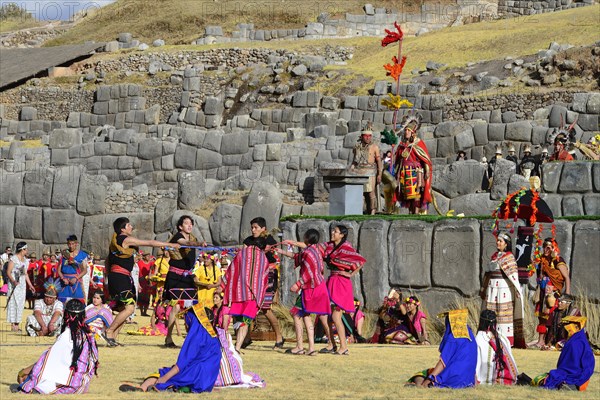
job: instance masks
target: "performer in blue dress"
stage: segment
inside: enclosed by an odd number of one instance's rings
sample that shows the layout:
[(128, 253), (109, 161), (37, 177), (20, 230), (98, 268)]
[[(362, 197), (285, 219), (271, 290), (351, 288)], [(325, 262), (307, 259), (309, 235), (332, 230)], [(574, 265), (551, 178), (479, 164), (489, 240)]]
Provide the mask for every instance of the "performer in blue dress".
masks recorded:
[(563, 325), (569, 336), (562, 350), (557, 363), (557, 368), (534, 378), (530, 384), (548, 389), (567, 389), (579, 391), (585, 391), (594, 372), (595, 364), (595, 357), (584, 328), (588, 318), (581, 316), (570, 316), (562, 319)]
[(477, 363), (477, 346), (474, 335), (467, 323), (468, 309), (450, 311), (440, 315), (445, 317), (445, 325), (446, 329), (439, 348), (440, 354), (440, 359), (434, 368), (419, 372), (409, 379), (409, 383), (413, 383), (419, 387), (462, 388), (474, 386), (475, 382)]
[(86, 304), (82, 280), (88, 274), (88, 255), (85, 251), (78, 249), (79, 245), (77, 235), (70, 235), (67, 239), (67, 244), (68, 250), (63, 251), (59, 263), (58, 274), (63, 284), (63, 288), (58, 295), (58, 299), (64, 303), (71, 299), (77, 299)]

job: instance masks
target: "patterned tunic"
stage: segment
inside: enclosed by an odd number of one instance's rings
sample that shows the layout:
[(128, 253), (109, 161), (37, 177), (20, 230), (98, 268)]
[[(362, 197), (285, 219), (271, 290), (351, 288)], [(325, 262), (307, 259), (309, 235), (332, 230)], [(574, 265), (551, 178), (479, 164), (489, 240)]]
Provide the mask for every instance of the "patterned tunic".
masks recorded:
[[(487, 272), (490, 279), (486, 291), (486, 298), (484, 301), (483, 308), (495, 311), (497, 315), (497, 328), (499, 333), (506, 337), (510, 341), (511, 345), (515, 345), (515, 336), (522, 337), (522, 322), (523, 308), (521, 300), (522, 295), (518, 277), (518, 269), (513, 255), (509, 252), (496, 252), (492, 257), (491, 261), (488, 266)], [(519, 319), (517, 327), (512, 323)]]

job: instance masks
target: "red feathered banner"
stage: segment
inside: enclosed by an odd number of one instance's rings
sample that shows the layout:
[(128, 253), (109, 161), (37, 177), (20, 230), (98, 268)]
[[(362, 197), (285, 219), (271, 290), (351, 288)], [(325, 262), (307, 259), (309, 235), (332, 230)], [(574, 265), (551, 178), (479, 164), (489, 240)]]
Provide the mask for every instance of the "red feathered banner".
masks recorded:
[(382, 40), (382, 46), (385, 47), (390, 44), (400, 41), (403, 39), (403, 33), (400, 26), (395, 21), (394, 23), (394, 27), (396, 28), (398, 32), (393, 32), (387, 29), (385, 29), (386, 34), (387, 34)]

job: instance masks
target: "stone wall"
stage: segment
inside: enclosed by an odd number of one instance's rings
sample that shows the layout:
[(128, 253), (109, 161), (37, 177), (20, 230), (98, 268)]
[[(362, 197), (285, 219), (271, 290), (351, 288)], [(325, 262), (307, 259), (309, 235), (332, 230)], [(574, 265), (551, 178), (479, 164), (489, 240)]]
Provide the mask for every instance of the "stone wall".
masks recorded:
[[(484, 268), (495, 250), (494, 239), (490, 231), (491, 220), (462, 219), (458, 220), (447, 220), (431, 223), (415, 220), (401, 220), (395, 221), (371, 220), (363, 222), (342, 221), (350, 230), (349, 240), (367, 260), (359, 278), (354, 283), (355, 293), (364, 303), (367, 309), (375, 310), (391, 287), (401, 287), (406, 295), (411, 291), (418, 296), (430, 314), (434, 315), (456, 297), (477, 297), (481, 285)], [(557, 238), (562, 254), (569, 266), (574, 293), (585, 293), (596, 300), (600, 299), (600, 291), (595, 281), (588, 279), (600, 273), (600, 264), (596, 261), (600, 255), (600, 221), (588, 221), (570, 222), (561, 220), (556, 222), (558, 233)], [(320, 220), (302, 220), (297, 222), (282, 222), (280, 227), (285, 239), (300, 240), (307, 229), (314, 228), (320, 231), (322, 237), (328, 237), (330, 225), (340, 223)], [(292, 305), (296, 296), (289, 292), (290, 286), (297, 280), (296, 273), (289, 258), (283, 261), (281, 280), (282, 286), (280, 291), (284, 304)]]
[(498, 0), (498, 14), (511, 17), (532, 15), (558, 11), (563, 10), (591, 5), (594, 4), (594, 0), (550, 0), (540, 1)]

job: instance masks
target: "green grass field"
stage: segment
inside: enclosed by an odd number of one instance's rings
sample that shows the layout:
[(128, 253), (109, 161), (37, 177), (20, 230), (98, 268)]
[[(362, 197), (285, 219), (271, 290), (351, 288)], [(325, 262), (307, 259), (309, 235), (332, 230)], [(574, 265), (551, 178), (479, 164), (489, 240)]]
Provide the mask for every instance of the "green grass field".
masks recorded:
[[(595, 373), (586, 392), (574, 394), (570, 392), (554, 392), (550, 394), (541, 389), (526, 387), (481, 387), (459, 390), (438, 389), (424, 390), (404, 387), (404, 382), (415, 372), (433, 366), (439, 357), (437, 346), (406, 346), (359, 344), (350, 345), (350, 357), (344, 357), (321, 354), (315, 357), (286, 355), (281, 351), (272, 351), (273, 342), (256, 342), (244, 351), (245, 370), (259, 374), (266, 382), (266, 388), (248, 390), (236, 389), (215, 391), (209, 394), (203, 394), (201, 398), (228, 399), (326, 399), (335, 398), (358, 399), (517, 399), (526, 398), (535, 399), (550, 396), (554, 399), (596, 399), (600, 397), (600, 358), (596, 357)], [(108, 348), (99, 342), (100, 363), (99, 376), (92, 381), (87, 398), (100, 399), (163, 399), (167, 397), (186, 398), (186, 394), (144, 393), (119, 393), (118, 388), (122, 382), (140, 382), (147, 375), (154, 372), (160, 367), (172, 365), (176, 361), (178, 350), (161, 348), (164, 338), (121, 335), (120, 339), (126, 347)], [(23, 395), (9, 393), (9, 385), (15, 382), (18, 370), (35, 362), (43, 351), (53, 342), (53, 338), (31, 338), (10, 332), (5, 320), (4, 304), (6, 300), (2, 297), (0, 315), (2, 321), (0, 335), (0, 399), (23, 399)], [(545, 372), (554, 367), (559, 356), (559, 352), (546, 352), (530, 350), (513, 350), (520, 371), (532, 376)], [(137, 317), (134, 327), (148, 325), (148, 318)], [(181, 344), (184, 338), (175, 337), (176, 343)], [(31, 310), (25, 310), (26, 316)]]

